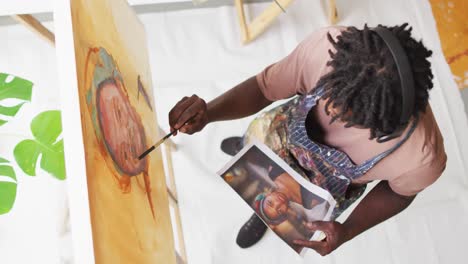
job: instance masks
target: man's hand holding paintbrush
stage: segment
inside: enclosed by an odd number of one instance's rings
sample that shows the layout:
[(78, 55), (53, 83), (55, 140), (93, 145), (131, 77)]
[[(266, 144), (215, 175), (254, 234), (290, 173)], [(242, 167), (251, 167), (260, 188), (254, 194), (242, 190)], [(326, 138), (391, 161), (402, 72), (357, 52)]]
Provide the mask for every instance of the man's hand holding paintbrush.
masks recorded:
[[(209, 123), (219, 121), (239, 119), (256, 113), (267, 106), (272, 102), (266, 99), (260, 89), (255, 76), (253, 76), (208, 103), (196, 95), (182, 98), (172, 109), (169, 114), (169, 123), (172, 131), (177, 130), (183, 133), (192, 134), (200, 131)], [(196, 117), (186, 125), (184, 125), (192, 116)]]
[(263, 96), (255, 77), (251, 77), (207, 104), (204, 100), (195, 95), (182, 98), (172, 109), (169, 114), (169, 122), (171, 129), (171, 133), (167, 135), (146, 151), (139, 156), (139, 160), (143, 158), (160, 145), (166, 139), (180, 132), (188, 134), (192, 134), (201, 131), (208, 123), (218, 121), (238, 119), (254, 114), (270, 104), (271, 102)]
[(199, 131), (208, 123), (207, 112), (207, 107), (205, 101), (199, 98), (195, 94), (191, 97), (185, 97), (177, 103), (175, 107), (170, 111), (169, 116), (169, 120), (171, 128), (171, 132), (162, 138), (138, 157), (141, 160), (158, 147), (167, 139), (172, 136), (177, 134), (178, 130), (183, 133), (192, 134)]
[(192, 97), (185, 97), (180, 100), (173, 108), (169, 113), (169, 121), (171, 132), (175, 131), (174, 135), (176, 135), (178, 131), (188, 134), (192, 134), (201, 131), (205, 127), (208, 122), (208, 116), (207, 105), (204, 100), (195, 95), (190, 96)]
[[(200, 131), (209, 123), (219, 121), (238, 119), (249, 116), (256, 113), (272, 102), (264, 97), (254, 76), (241, 83), (218, 97), (207, 104), (204, 100), (196, 95), (182, 98), (172, 109), (169, 114), (169, 122), (171, 129), (171, 133), (175, 130), (188, 134), (192, 134)], [(192, 116), (196, 117), (186, 125), (184, 125)]]

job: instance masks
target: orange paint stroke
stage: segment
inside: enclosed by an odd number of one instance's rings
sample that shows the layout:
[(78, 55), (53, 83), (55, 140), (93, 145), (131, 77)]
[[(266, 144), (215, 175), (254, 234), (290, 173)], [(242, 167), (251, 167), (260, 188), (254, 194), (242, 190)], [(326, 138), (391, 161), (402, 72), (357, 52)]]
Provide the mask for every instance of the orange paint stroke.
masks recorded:
[(468, 49), (465, 49), (465, 50), (453, 56), (447, 58), (448, 65), (449, 64), (450, 64), (456, 61), (457, 60), (461, 59), (464, 56), (468, 56)]
[(99, 48), (93, 47), (95, 48), (89, 48), (86, 56), (85, 63), (85, 67), (84, 71), (85, 77), (84, 75), (85, 84), (87, 84), (87, 76), (88, 70), (89, 60), (91, 56), (91, 54), (99, 52)]
[(147, 196), (151, 210), (153, 217), (154, 220), (156, 220), (154, 209), (153, 200), (152, 202), (151, 188), (150, 179), (148, 174), (145, 170), (143, 173), (146, 190)]

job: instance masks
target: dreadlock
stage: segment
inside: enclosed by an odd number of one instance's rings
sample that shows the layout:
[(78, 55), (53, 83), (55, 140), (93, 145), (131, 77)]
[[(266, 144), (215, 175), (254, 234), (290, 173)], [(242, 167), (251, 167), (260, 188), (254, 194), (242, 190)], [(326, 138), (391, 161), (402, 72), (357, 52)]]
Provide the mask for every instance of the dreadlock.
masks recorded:
[[(326, 64), (332, 67), (331, 71), (320, 79), (317, 86), (323, 86), (325, 91), (323, 99), (329, 99), (326, 104), (326, 112), (330, 115), (329, 106), (339, 109), (339, 113), (333, 116), (331, 121), (340, 120), (344, 122), (346, 127), (357, 126), (371, 129), (371, 139), (388, 134), (407, 125), (399, 123), (402, 109), (402, 97), (399, 76), (392, 54), (382, 39), (365, 25), (364, 29), (360, 30), (354, 27), (349, 27), (339, 35), (336, 42), (328, 33), (328, 38), (337, 52), (328, 51), (332, 59)], [(422, 44), (411, 37), (412, 28), (406, 23), (399, 26), (385, 27), (397, 37), (407, 54), (414, 78), (415, 84), (415, 102), (413, 116), (425, 111), (429, 96), (428, 91), (433, 87), (432, 80), (433, 76), (430, 63), (427, 59), (433, 53)]]

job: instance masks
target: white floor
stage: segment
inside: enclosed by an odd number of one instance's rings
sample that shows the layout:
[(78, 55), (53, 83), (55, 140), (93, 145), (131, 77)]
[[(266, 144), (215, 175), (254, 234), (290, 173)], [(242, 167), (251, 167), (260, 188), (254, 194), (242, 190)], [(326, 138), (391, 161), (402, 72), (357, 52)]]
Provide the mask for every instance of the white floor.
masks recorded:
[[(237, 230), (252, 213), (248, 206), (214, 173), (230, 158), (218, 149), (222, 138), (243, 133), (251, 118), (209, 125), (203, 132), (193, 136), (180, 135), (175, 138), (180, 150), (174, 154), (175, 171), (189, 261), (194, 264), (245, 263), (289, 263), (358, 263), (427, 264), (466, 263), (464, 252), (468, 243), (468, 169), (468, 139), (465, 134), (468, 128), (461, 98), (442, 54), (428, 1), (382, 0), (338, 1), (341, 18), (340, 24), (362, 27), (366, 21), (371, 25), (410, 22), (418, 36), (434, 51), (433, 62), (435, 88), (431, 94), (431, 104), (445, 139), (446, 149), (449, 158), (446, 172), (436, 184), (424, 191), (406, 211), (351, 241), (329, 256), (323, 258), (311, 251), (303, 258), (299, 257), (269, 231), (263, 240), (249, 250), (241, 250), (235, 245)], [(195, 93), (208, 100), (227, 90), (239, 82), (257, 73), (269, 64), (285, 56), (310, 32), (328, 24), (319, 1), (297, 0), (264, 35), (248, 46), (240, 46), (237, 16), (233, 7), (187, 10), (165, 13), (144, 13), (141, 18), (147, 29), (160, 125), (167, 129), (167, 112), (181, 97)], [(64, 184), (40, 173), (36, 178), (18, 175), (19, 189), (14, 214), (0, 216), (0, 263), (64, 263), (68, 259), (67, 238), (61, 237), (64, 220), (66, 216)], [(24, 112), (58, 108), (56, 69), (53, 48), (20, 26), (2, 26), (0, 30), (4, 40), (0, 43), (0, 71), (19, 75), (32, 80), (36, 83), (33, 102)], [(20, 138), (6, 139), (0, 138), (0, 156), (12, 159), (10, 150)], [(27, 131), (29, 123), (14, 123), (6, 129), (13, 134), (18, 129)], [(267, 4), (254, 4), (247, 9), (257, 15)], [(32, 113), (23, 117), (30, 120)]]

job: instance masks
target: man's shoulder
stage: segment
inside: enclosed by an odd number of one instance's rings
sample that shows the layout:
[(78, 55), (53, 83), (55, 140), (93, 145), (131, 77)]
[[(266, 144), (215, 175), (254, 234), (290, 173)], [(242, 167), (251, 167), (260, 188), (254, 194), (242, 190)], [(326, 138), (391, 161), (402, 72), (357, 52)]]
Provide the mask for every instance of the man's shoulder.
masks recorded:
[(340, 25), (333, 25), (335, 26), (331, 26), (321, 27), (316, 30), (316, 32), (337, 32), (339, 33), (347, 29), (349, 27)]
[(399, 173), (389, 179), (390, 187), (397, 193), (402, 195), (411, 196), (416, 194), (435, 182), (442, 174), (446, 167), (447, 157), (444, 146), (443, 138), (432, 112), (429, 106), (423, 115), (421, 114), (416, 128), (408, 140), (396, 154), (399, 156), (392, 159), (395, 163), (391, 164), (399, 169)]
[(399, 156), (392, 159), (393, 163), (392, 165), (396, 166), (401, 170), (394, 177), (390, 177), (392, 189), (397, 190), (397, 193), (409, 195), (417, 193), (431, 184), (440, 177), (446, 167), (447, 157), (444, 146), (443, 138), (429, 105), (424, 114), (421, 114), (416, 128), (411, 136), (395, 154)]
[(326, 38), (329, 33), (333, 38), (335, 38), (342, 33), (341, 32), (345, 31), (347, 28), (346, 26), (329, 26), (325, 27), (322, 27), (318, 28), (310, 33), (305, 39), (303, 42), (307, 42), (314, 41), (314, 40)]
[(419, 146), (419, 152), (417, 147), (412, 149), (421, 153), (422, 163), (426, 165), (441, 165), (442, 162), (445, 167), (446, 156), (443, 137), (436, 120), (431, 109), (430, 105), (428, 105), (425, 112), (420, 115), (419, 122), (414, 133), (410, 138), (411, 142), (415, 142), (416, 146)]

